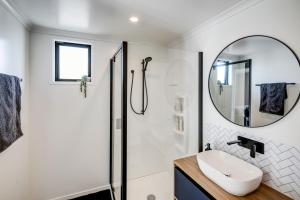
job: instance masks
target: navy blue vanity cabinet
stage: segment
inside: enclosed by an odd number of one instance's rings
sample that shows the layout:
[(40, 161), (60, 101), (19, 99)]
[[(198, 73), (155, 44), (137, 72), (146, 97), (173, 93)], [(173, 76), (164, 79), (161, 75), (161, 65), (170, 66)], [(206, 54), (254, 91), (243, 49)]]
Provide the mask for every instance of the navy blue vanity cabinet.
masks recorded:
[(175, 196), (177, 199), (178, 200), (214, 200), (214, 198), (210, 195), (202, 188), (190, 178), (180, 169), (176, 167), (175, 168)]

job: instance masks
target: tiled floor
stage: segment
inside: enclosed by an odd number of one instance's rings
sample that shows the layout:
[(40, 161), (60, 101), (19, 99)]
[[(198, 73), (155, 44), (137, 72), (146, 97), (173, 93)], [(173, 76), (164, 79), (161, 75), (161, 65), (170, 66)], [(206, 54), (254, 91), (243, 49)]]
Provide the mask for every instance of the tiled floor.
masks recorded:
[(79, 197), (72, 200), (112, 200), (111, 198), (110, 191), (108, 190), (104, 190), (106, 191), (103, 191), (87, 195), (88, 196)]

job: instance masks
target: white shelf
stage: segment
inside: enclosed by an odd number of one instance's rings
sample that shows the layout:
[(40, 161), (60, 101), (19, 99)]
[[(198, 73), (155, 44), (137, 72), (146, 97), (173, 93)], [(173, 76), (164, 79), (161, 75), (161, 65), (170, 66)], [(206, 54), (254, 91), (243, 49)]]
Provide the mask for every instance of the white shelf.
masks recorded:
[(188, 147), (188, 129), (187, 124), (188, 126), (187, 119), (188, 115), (187, 114), (187, 100), (185, 96), (177, 95), (176, 95), (174, 103), (173, 114), (174, 119), (173, 130), (172, 130), (175, 136), (176, 135), (175, 139), (175, 143), (174, 145), (176, 149), (180, 152), (184, 154), (187, 153)]

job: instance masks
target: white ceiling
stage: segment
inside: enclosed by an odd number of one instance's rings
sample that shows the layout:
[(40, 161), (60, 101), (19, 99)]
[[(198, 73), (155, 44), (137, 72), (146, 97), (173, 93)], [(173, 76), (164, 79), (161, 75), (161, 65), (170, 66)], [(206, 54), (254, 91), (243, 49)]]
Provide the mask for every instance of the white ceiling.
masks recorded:
[[(26, 16), (33, 25), (65, 30), (108, 36), (125, 40), (134, 41), (142, 41), (166, 44), (198, 25), (213, 17), (242, 0), (10, 0), (14, 5), (22, 14)], [(139, 17), (140, 21), (136, 24), (129, 23), (128, 18), (133, 15)]]

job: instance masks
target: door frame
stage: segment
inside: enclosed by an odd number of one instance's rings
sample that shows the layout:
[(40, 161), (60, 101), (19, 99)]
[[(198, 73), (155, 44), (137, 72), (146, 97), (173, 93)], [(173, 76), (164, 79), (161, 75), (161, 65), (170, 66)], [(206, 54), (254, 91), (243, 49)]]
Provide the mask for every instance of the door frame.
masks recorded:
[(121, 186), (121, 200), (126, 200), (127, 196), (127, 81), (128, 59), (128, 43), (124, 40), (121, 45), (113, 56), (110, 60), (110, 167), (109, 182), (111, 187), (112, 193), (113, 198), (115, 199), (113, 191), (115, 189), (112, 187), (113, 177), (113, 128), (114, 130), (113, 123), (113, 91), (114, 63), (117, 55), (121, 53), (122, 58), (121, 59), (121, 89), (121, 118), (122, 116), (121, 123), (121, 150), (122, 148), (121, 157), (121, 181), (122, 185)]
[(203, 52), (198, 52), (198, 152), (202, 152), (203, 150), (203, 76)]

